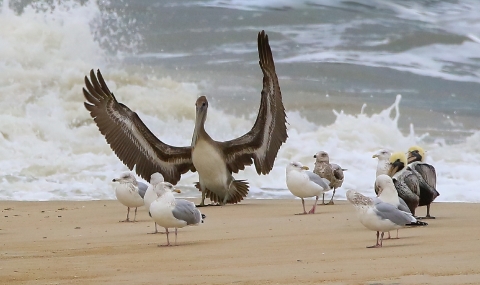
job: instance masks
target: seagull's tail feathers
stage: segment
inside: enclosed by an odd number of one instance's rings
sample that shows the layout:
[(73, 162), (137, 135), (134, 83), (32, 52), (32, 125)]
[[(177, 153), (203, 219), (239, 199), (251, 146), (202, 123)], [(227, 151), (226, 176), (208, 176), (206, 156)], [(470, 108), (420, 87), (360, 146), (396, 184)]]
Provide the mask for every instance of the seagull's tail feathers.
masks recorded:
[(406, 224), (406, 226), (410, 226), (414, 227), (419, 226), (427, 226), (428, 224), (428, 223), (420, 221), (415, 221), (417, 222), (411, 222), (413, 223)]

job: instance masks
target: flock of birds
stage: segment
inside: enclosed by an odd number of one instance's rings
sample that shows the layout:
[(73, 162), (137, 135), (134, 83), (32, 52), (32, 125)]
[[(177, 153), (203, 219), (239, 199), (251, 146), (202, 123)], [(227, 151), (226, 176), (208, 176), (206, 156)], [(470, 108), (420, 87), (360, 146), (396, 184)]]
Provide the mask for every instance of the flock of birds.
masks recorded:
[[(398, 237), (398, 229), (407, 226), (427, 226), (427, 223), (419, 221), (415, 214), (416, 208), (420, 206), (427, 206), (426, 216), (421, 219), (435, 219), (430, 214), (430, 204), (440, 195), (436, 189), (436, 172), (433, 166), (424, 162), (425, 158), (425, 151), (420, 146), (413, 146), (408, 151), (408, 156), (402, 152), (392, 153), (384, 148), (372, 156), (378, 159), (374, 189), (377, 196), (373, 198), (367, 197), (360, 193), (350, 189), (346, 193), (347, 200), (356, 208), (361, 223), (367, 228), (377, 232), (377, 242), (373, 247), (382, 247), (384, 233), (388, 232), (390, 238), (390, 231), (397, 229), (397, 239)], [(303, 214), (314, 214), (320, 194), (324, 194), (333, 189), (333, 194), (330, 202), (324, 205), (333, 204), (333, 197), (335, 193), (335, 189), (341, 186), (344, 180), (343, 169), (338, 165), (329, 162), (329, 155), (322, 150), (313, 157), (316, 158), (314, 172), (308, 171), (308, 167), (303, 165), (299, 162), (291, 162), (286, 169), (286, 178), (287, 186), (291, 193), (302, 199)], [(306, 213), (304, 198), (315, 197), (315, 203), (310, 211)]]
[[(115, 188), (115, 193), (118, 201), (127, 207), (127, 214), (126, 219), (120, 222), (136, 222), (137, 207), (144, 206), (155, 223), (155, 231), (152, 233), (158, 233), (157, 225), (164, 227), (167, 239), (166, 247), (171, 245), (169, 238), (169, 228), (174, 228), (175, 232), (175, 246), (177, 242), (177, 229), (192, 225), (196, 226), (202, 223), (206, 217), (196, 207), (194, 203), (184, 199), (179, 199), (175, 198), (173, 193), (181, 193), (180, 189), (176, 189), (170, 182), (165, 182), (162, 174), (158, 173), (152, 174), (150, 181), (150, 187), (141, 181), (137, 181), (133, 173), (127, 172), (111, 181), (119, 183)], [(130, 208), (135, 208), (135, 215), (133, 220), (129, 220)]]
[[(199, 180), (195, 185), (202, 192), (201, 206), (205, 206), (205, 199), (209, 198), (214, 204), (220, 205), (240, 203), (248, 194), (249, 186), (247, 181), (234, 179), (233, 174), (253, 164), (258, 174), (268, 174), (272, 169), (279, 149), (288, 137), (286, 115), (272, 53), (266, 32), (260, 31), (257, 39), (260, 68), (263, 74), (263, 84), (257, 117), (251, 130), (240, 137), (227, 141), (216, 141), (207, 133), (204, 126), (207, 117), (208, 101), (204, 95), (195, 102), (196, 114), (191, 144), (187, 146), (172, 146), (165, 143), (153, 134), (134, 111), (118, 101), (108, 87), (100, 71), (90, 71), (90, 79), (86, 75), (83, 91), (86, 101), (84, 105), (113, 151), (127, 167), (149, 182), (150, 186), (137, 181), (131, 172), (113, 181), (120, 183), (116, 190), (117, 199), (128, 208), (126, 221), (129, 221), (130, 208), (135, 208), (135, 220), (138, 207), (144, 204), (155, 223), (155, 233), (158, 225), (165, 228), (169, 245), (168, 228), (174, 228), (177, 237), (177, 228), (202, 223), (205, 216), (189, 201), (175, 198), (172, 192), (179, 192), (173, 187), (187, 171), (198, 172)], [(430, 204), (439, 195), (435, 188), (436, 181), (435, 168), (423, 162), (424, 152), (419, 148), (409, 151), (408, 161), (405, 154), (382, 151), (375, 155), (379, 160), (375, 187), (378, 197), (369, 198), (351, 190), (347, 191), (347, 198), (358, 210), (361, 222), (368, 228), (377, 232), (377, 247), (382, 245), (379, 235), (394, 229), (408, 225), (421, 225), (414, 216), (417, 206), (427, 205), (427, 218), (430, 218)], [(324, 205), (324, 193), (333, 189), (332, 199), (326, 204), (333, 204), (334, 191), (343, 184), (345, 169), (329, 162), (328, 154), (324, 151), (315, 154), (316, 161), (313, 173), (299, 162), (292, 162), (287, 166), (286, 180), (288, 188), (296, 196), (301, 198), (304, 212), (300, 214), (306, 214), (304, 197), (316, 197), (316, 201), (309, 213), (314, 214), (320, 194)], [(392, 188), (398, 193), (396, 199), (392, 193)]]

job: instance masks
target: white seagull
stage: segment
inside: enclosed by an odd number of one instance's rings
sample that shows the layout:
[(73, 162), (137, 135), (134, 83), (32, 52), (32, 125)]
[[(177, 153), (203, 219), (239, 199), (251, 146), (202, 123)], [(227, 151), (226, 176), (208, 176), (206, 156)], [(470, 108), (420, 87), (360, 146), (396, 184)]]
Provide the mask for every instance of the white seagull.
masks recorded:
[[(373, 158), (377, 158), (378, 160), (376, 172), (376, 177), (383, 174), (388, 174), (388, 172), (390, 168), (390, 162), (389, 160), (392, 152), (386, 149), (380, 149), (371, 157)], [(375, 192), (378, 196), (378, 190), (375, 184)]]
[[(398, 229), (417, 222), (411, 213), (405, 212), (390, 204), (377, 199), (373, 199), (365, 196), (353, 190), (348, 190), (346, 196), (349, 202), (353, 204), (357, 212), (358, 217), (361, 223), (367, 228), (376, 232), (377, 237), (377, 241), (375, 245), (366, 247), (369, 248), (375, 248), (382, 247), (383, 237), (384, 233), (396, 229)], [(382, 233), (380, 238), (380, 232)]]
[(168, 228), (175, 228), (175, 246), (177, 239), (177, 229), (190, 225), (196, 226), (203, 222), (204, 216), (196, 207), (194, 203), (183, 199), (175, 199), (173, 192), (180, 193), (180, 190), (175, 189), (171, 183), (167, 182), (162, 182), (156, 183), (152, 183), (154, 191), (157, 195), (157, 199), (150, 205), (150, 213), (153, 220), (159, 225), (165, 228), (167, 237), (167, 242), (166, 246), (170, 246)]
[(310, 169), (306, 166), (304, 166), (299, 162), (292, 162), (287, 165), (286, 170), (286, 183), (288, 188), (292, 194), (302, 199), (303, 213), (299, 214), (306, 214), (304, 198), (311, 197), (315, 197), (316, 199), (314, 204), (312, 208), (307, 214), (314, 214), (318, 200), (320, 195), (330, 190), (329, 181), (310, 171), (307, 170)]
[[(378, 176), (375, 183), (376, 189), (378, 189), (378, 198), (382, 201), (390, 204), (394, 206), (400, 210), (411, 214), (410, 210), (404, 200), (399, 197), (393, 181), (391, 177), (385, 174), (383, 174)], [(417, 226), (425, 225), (429, 224), (417, 221)], [(388, 233), (389, 236), (388, 239), (392, 238), (389, 231)], [(398, 239), (398, 228), (397, 233), (396, 239)], [(375, 202), (375, 197), (374, 200)]]
[(126, 219), (119, 222), (130, 222), (129, 216), (130, 208), (135, 208), (135, 215), (133, 221), (134, 223), (136, 220), (137, 208), (143, 206), (144, 202), (143, 198), (148, 186), (144, 183), (140, 181), (137, 181), (133, 173), (128, 172), (121, 174), (121, 177), (112, 179), (112, 182), (118, 182), (115, 188), (115, 194), (118, 201), (122, 204), (127, 207), (127, 215)]
[[(157, 172), (152, 174), (150, 179), (151, 183), (151, 184), (146, 191), (144, 198), (144, 204), (150, 216), (150, 207), (151, 203), (157, 199), (157, 194), (155, 193), (153, 184), (157, 184), (164, 181), (164, 176), (160, 173)], [(159, 233), (157, 227), (157, 223), (155, 223), (155, 231), (151, 234), (154, 234)]]

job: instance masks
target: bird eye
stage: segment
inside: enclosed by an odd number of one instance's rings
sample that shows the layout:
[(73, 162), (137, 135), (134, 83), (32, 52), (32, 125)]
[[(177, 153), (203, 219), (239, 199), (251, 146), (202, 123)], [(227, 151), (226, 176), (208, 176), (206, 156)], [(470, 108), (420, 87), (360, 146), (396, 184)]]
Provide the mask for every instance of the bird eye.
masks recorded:
[(204, 102), (203, 101), (202, 106), (206, 106), (206, 103)]

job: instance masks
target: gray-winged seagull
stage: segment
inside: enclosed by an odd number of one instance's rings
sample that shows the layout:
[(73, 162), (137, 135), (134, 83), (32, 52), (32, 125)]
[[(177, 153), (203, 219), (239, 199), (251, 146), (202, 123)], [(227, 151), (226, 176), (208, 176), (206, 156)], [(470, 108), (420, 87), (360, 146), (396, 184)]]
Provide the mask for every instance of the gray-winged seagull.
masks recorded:
[(286, 183), (288, 188), (292, 194), (302, 199), (303, 213), (299, 214), (306, 214), (304, 198), (311, 197), (316, 197), (315, 202), (312, 208), (307, 214), (314, 214), (318, 200), (320, 195), (330, 190), (329, 185), (328, 186), (329, 181), (308, 170), (308, 166), (304, 166), (299, 162), (292, 162), (287, 165), (286, 170)]
[(144, 183), (140, 181), (137, 181), (133, 173), (128, 172), (124, 173), (118, 178), (113, 179), (112, 182), (118, 182), (115, 188), (115, 194), (118, 201), (122, 204), (127, 207), (127, 214), (126, 219), (120, 222), (130, 222), (129, 217), (130, 208), (135, 208), (135, 213), (133, 221), (134, 223), (136, 220), (137, 208), (143, 206), (144, 202), (143, 198), (148, 186)]

